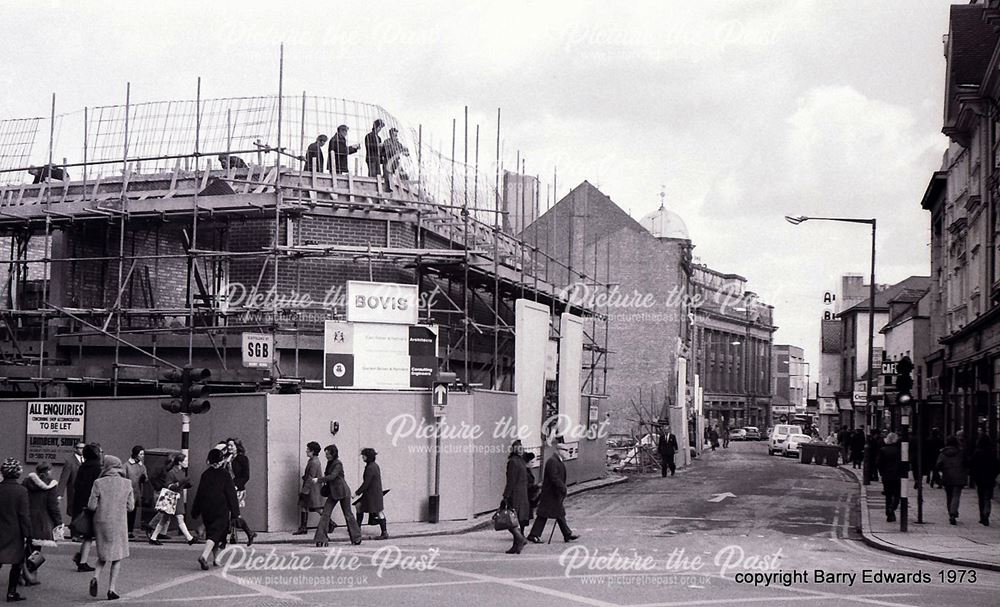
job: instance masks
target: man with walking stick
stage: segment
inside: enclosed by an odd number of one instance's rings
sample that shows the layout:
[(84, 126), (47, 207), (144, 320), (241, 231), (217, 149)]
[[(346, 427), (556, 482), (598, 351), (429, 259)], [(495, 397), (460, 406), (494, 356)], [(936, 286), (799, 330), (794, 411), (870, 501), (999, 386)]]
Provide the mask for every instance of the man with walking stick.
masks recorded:
[(535, 521), (527, 538), (532, 543), (542, 543), (540, 537), (549, 518), (554, 518), (566, 542), (570, 542), (579, 538), (572, 532), (565, 519), (566, 514), (563, 503), (567, 494), (566, 479), (566, 469), (563, 460), (566, 455), (566, 446), (562, 437), (556, 436), (553, 453), (544, 464), (543, 476), (539, 503)]

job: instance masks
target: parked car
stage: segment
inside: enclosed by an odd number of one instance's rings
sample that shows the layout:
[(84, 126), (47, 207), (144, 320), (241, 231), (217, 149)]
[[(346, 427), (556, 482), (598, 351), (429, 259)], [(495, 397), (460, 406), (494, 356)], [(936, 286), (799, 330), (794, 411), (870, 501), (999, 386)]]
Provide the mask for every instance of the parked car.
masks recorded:
[(800, 445), (812, 442), (812, 438), (810, 436), (803, 434), (790, 434), (785, 442), (781, 453), (784, 456), (792, 455), (799, 458), (800, 452)]
[(802, 435), (803, 433), (801, 426), (784, 424), (775, 425), (768, 439), (768, 454), (771, 455), (783, 451), (785, 443), (790, 435), (795, 434)]
[(750, 440), (757, 441), (761, 440), (761, 435), (760, 430), (756, 427), (749, 426), (742, 429), (745, 431), (745, 440)]
[(730, 430), (729, 435), (729, 441), (743, 441), (747, 439), (747, 434), (745, 429), (739, 428)]

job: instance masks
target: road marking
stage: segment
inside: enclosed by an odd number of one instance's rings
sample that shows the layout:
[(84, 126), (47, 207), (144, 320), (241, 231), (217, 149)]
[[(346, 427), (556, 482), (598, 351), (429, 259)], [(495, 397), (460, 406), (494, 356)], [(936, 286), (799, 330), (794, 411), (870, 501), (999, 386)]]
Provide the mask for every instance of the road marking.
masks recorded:
[(459, 576), (521, 589), (558, 598), (565, 601), (571, 601), (599, 607), (618, 607), (617, 605), (603, 601), (543, 587), (535, 586), (517, 581), (480, 574), (466, 572), (449, 568), (438, 567), (436, 570)]
[(708, 502), (712, 502), (717, 503), (721, 502), (727, 498), (736, 498), (737, 496), (731, 493), (728, 492), (724, 493), (715, 494), (712, 498), (707, 499)]
[[(770, 596), (766, 597), (752, 597), (725, 599), (711, 599), (641, 604), (628, 606), (631, 607), (678, 607), (702, 605), (719, 605), (779, 601), (813, 601), (830, 600), (829, 596)], [(911, 593), (893, 593), (891, 594), (876, 594), (856, 595), (855, 598), (896, 597), (915, 596)], [(896, 603), (887, 603), (887, 605), (903, 607)]]
[(127, 593), (121, 598), (129, 599), (140, 598), (150, 594), (162, 591), (204, 578), (212, 576), (212, 572), (199, 572), (201, 573), (192, 574), (172, 579)]

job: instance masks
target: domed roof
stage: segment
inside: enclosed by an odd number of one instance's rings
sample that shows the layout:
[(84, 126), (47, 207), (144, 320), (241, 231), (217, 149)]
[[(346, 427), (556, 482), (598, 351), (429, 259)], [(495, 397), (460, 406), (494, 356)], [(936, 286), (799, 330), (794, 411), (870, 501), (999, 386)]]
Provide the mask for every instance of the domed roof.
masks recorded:
[(685, 223), (679, 215), (669, 210), (661, 203), (659, 209), (646, 215), (640, 220), (640, 224), (652, 234), (655, 238), (669, 238), (690, 240), (688, 230)]

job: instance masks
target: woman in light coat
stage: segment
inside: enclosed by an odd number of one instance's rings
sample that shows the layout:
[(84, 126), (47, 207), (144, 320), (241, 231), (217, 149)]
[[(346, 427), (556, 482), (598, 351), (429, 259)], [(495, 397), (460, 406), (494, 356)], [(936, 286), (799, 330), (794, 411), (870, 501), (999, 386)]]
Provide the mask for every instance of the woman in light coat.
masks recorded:
[(136, 508), (128, 514), (128, 535), (129, 539), (133, 539), (136, 515), (141, 512), (143, 489), (148, 480), (148, 475), (144, 460), (144, 448), (140, 445), (134, 445), (131, 451), (131, 456), (124, 466), (127, 479), (131, 482), (136, 503)]
[(106, 455), (103, 462), (101, 477), (95, 481), (87, 506), (88, 510), (94, 512), (94, 529), (98, 560), (89, 589), (90, 596), (97, 597), (99, 578), (106, 564), (111, 561), (110, 577), (107, 598), (113, 600), (120, 598), (115, 590), (122, 559), (129, 557), (127, 513), (135, 508), (135, 500), (131, 482), (125, 478), (125, 472), (121, 462), (117, 457)]

